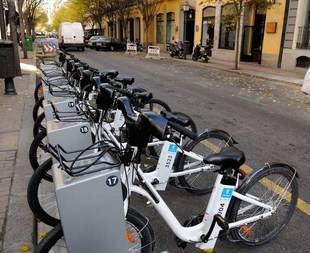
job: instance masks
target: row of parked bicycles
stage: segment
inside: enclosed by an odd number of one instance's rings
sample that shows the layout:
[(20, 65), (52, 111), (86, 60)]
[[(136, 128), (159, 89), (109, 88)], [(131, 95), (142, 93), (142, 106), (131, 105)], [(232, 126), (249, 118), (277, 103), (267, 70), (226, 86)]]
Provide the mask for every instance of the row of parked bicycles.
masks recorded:
[[(138, 195), (147, 199), (147, 204), (153, 207), (175, 235), (177, 245), (183, 249), (190, 243), (204, 252), (213, 250), (218, 239), (223, 239), (251, 246), (263, 245), (273, 239), (286, 227), (294, 212), (298, 198), (297, 172), (292, 166), (280, 163), (270, 163), (247, 175), (242, 166), (245, 162), (245, 154), (236, 147), (237, 143), (229, 133), (218, 129), (209, 130), (199, 133), (196, 125), (192, 118), (184, 113), (173, 111), (169, 105), (145, 89), (134, 86), (134, 78), (120, 76), (117, 70), (97, 70), (70, 54), (59, 52), (59, 61), (42, 61), (39, 67), (40, 75), (34, 91), (35, 105), (33, 109), (33, 140), (29, 152), (29, 159), (34, 172), (29, 182), (27, 194), (29, 206), (38, 222), (52, 227), (48, 233), (40, 240), (34, 252), (103, 252), (107, 253), (124, 252), (155, 252), (155, 236), (152, 226), (152, 221), (135, 208), (130, 200)], [(177, 187), (181, 193), (187, 190), (195, 199), (195, 195), (211, 195), (204, 212), (193, 214), (191, 218), (181, 223), (175, 216), (159, 192), (170, 190), (168, 186)]]

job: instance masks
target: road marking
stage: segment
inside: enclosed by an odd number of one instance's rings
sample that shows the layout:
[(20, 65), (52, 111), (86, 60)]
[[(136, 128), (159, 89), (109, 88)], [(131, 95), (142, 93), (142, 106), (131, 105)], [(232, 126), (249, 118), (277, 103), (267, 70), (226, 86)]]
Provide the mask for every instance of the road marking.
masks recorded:
[[(259, 182), (267, 188), (273, 191), (278, 194), (283, 194), (281, 193), (285, 190), (283, 188), (279, 186), (275, 183), (269, 179), (266, 178), (262, 180)], [(305, 201), (299, 198), (297, 204), (297, 208), (304, 213), (309, 216), (310, 216), (310, 203), (308, 203)], [(219, 152), (220, 147), (217, 146), (210, 142), (206, 140), (205, 139), (202, 143), (214, 152)], [(252, 172), (253, 170), (254, 169), (245, 164), (241, 166), (241, 169), (247, 173), (248, 174)], [(289, 193), (285, 193), (283, 197), (288, 201), (290, 200), (291, 196), (291, 194)]]

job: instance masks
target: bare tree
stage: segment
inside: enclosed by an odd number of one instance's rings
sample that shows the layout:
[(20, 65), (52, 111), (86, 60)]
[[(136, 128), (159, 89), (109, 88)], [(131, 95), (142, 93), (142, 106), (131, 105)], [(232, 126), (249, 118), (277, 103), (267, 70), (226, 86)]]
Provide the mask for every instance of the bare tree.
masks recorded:
[(149, 44), (148, 31), (151, 24), (154, 20), (154, 18), (157, 14), (160, 4), (163, 1), (161, 0), (136, 0), (136, 4), (143, 17), (144, 26), (144, 30), (146, 42), (146, 46), (150, 45)]
[(35, 17), (37, 9), (41, 4), (43, 0), (24, 0), (24, 19), (27, 32), (28, 35), (30, 36), (34, 36), (35, 30)]
[(88, 15), (88, 19), (92, 22), (93, 22), (99, 26), (100, 34), (102, 31), (102, 19), (105, 13), (105, 1), (103, 0), (90, 0), (89, 3)]
[(116, 21), (116, 15), (117, 1), (119, 0), (103, 0), (104, 7), (105, 11), (104, 11), (106, 18), (107, 16), (108, 22), (108, 34), (109, 36), (113, 36), (114, 34), (114, 24)]
[(25, 59), (29, 58), (28, 57), (26, 45), (25, 35), (25, 31), (24, 22), (22, 6), (23, 6), (24, 0), (18, 0), (17, 2), (18, 6), (19, 18), (20, 27), (20, 31), (22, 43), (22, 47), (24, 58)]
[(115, 9), (121, 23), (122, 23), (123, 31), (122, 31), (125, 37), (125, 39), (128, 35), (128, 24), (130, 16), (130, 12), (131, 8), (134, 4), (134, 0), (115, 0)]
[[(240, 57), (240, 35), (241, 25), (243, 18), (244, 9), (247, 5), (247, 7), (251, 7), (263, 9), (266, 9), (275, 3), (274, 2), (273, 0), (222, 0), (222, 5), (228, 4), (232, 4), (233, 6), (234, 12), (225, 19), (230, 20), (230, 22), (234, 23), (236, 31), (235, 44), (235, 54), (234, 65), (234, 69), (238, 70), (239, 69)], [(209, 2), (215, 2), (215, 0), (209, 0)]]
[(15, 0), (8, 0), (8, 12), (9, 16), (10, 32), (11, 38), (13, 42), (14, 48), (15, 67), (15, 72), (17, 76), (21, 76), (20, 60), (19, 57), (18, 47), (17, 28), (16, 24), (17, 22), (18, 17), (16, 14)]

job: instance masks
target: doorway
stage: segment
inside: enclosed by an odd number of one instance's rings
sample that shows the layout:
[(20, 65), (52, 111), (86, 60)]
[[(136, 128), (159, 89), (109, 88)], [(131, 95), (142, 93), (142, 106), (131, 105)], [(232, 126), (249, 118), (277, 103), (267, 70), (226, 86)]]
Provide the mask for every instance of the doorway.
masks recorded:
[(195, 10), (191, 9), (189, 11), (185, 11), (184, 14), (184, 39), (183, 37), (184, 42), (187, 41), (189, 42), (189, 52), (187, 53), (192, 53), (193, 46), (194, 42), (194, 38), (195, 20)]
[(131, 18), (129, 20), (129, 40), (130, 42), (134, 42), (135, 38), (134, 40), (134, 20), (135, 19)]
[(266, 15), (265, 13), (258, 12), (256, 9), (255, 13), (255, 17), (254, 24), (252, 25), (246, 25), (244, 26), (243, 35), (242, 45), (241, 56), (241, 61), (250, 62), (256, 62), (260, 64), (261, 64), (262, 52), (265, 25)]

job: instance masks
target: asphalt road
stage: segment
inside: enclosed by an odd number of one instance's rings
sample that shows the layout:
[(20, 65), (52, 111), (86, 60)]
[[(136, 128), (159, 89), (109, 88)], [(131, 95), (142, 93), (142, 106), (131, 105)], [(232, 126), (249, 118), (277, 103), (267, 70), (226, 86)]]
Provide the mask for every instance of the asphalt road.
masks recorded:
[[(217, 253), (243, 252), (264, 253), (309, 252), (310, 244), (309, 238), (310, 230), (310, 193), (310, 130), (310, 97), (301, 93), (299, 87), (241, 75), (211, 68), (206, 64), (177, 61), (170, 59), (155, 60), (145, 59), (141, 56), (132, 56), (121, 53), (99, 52), (87, 50), (75, 53), (80, 59), (101, 70), (118, 69), (122, 75), (133, 76), (136, 80), (135, 87), (143, 87), (152, 92), (154, 96), (167, 102), (176, 111), (182, 111), (193, 117), (200, 130), (214, 128), (226, 130), (239, 142), (238, 147), (245, 152), (247, 159), (247, 164), (253, 168), (260, 168), (267, 162), (283, 162), (288, 163), (296, 167), (299, 174), (300, 198), (306, 202), (305, 210), (309, 213), (297, 209), (290, 223), (277, 239), (264, 246), (250, 249), (240, 245), (218, 240), (216, 248)], [(202, 213), (205, 208), (208, 196), (201, 197), (193, 196), (180, 189), (176, 189), (170, 186), (162, 195), (174, 213), (181, 222), (185, 221), (188, 217)], [(134, 206), (142, 213), (149, 217), (156, 236), (156, 253), (166, 250), (172, 253), (181, 252), (200, 252), (191, 246), (183, 250), (176, 247), (173, 234), (152, 207), (146, 207), (145, 202), (142, 198), (137, 197), (134, 202)]]

